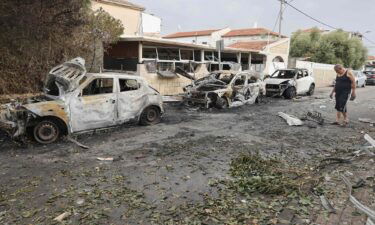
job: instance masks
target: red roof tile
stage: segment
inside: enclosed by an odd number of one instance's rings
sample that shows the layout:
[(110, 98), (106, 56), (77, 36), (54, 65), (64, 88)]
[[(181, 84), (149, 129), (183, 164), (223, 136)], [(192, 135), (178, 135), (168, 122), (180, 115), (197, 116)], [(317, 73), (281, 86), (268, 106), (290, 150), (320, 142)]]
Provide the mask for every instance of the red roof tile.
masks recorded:
[(368, 56), (368, 60), (375, 60), (375, 56)]
[(263, 50), (268, 44), (272, 44), (274, 42), (262, 41), (254, 41), (252, 42), (237, 42), (233, 44), (228, 46), (228, 47), (233, 48), (243, 49), (250, 50)]
[[(251, 28), (247, 29), (241, 29), (233, 30), (229, 32), (222, 36), (225, 37), (229, 37), (246, 36), (251, 36), (264, 35), (268, 35), (268, 33), (275, 36), (278, 36), (279, 34), (275, 32), (273, 32), (267, 29), (263, 28)], [(281, 37), (285, 37), (287, 36), (283, 36)]]
[(179, 32), (172, 34), (170, 34), (163, 37), (165, 38), (174, 38), (187, 37), (204, 36), (208, 36), (217, 31), (219, 30), (217, 29), (213, 30), (205, 30), (197, 31), (183, 32)]

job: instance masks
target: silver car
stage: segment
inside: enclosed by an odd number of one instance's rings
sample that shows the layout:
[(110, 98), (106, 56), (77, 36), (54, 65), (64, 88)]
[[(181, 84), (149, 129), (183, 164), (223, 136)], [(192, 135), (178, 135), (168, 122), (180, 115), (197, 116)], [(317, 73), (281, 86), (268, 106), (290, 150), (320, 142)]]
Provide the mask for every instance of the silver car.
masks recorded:
[(44, 90), (44, 95), (29, 99), (25, 105), (14, 101), (0, 107), (0, 129), (5, 130), (8, 134), (14, 138), (22, 137), (28, 130), (38, 143), (47, 144), (54, 142), (62, 135), (84, 132), (91, 130), (119, 125), (129, 121), (134, 120), (144, 125), (151, 125), (159, 122), (164, 112), (162, 98), (158, 92), (148, 85), (148, 83), (142, 78), (137, 76), (114, 73), (86, 73), (83, 58), (77, 58), (58, 66), (51, 70), (47, 77)]
[(357, 71), (353, 71), (354, 77), (355, 75), (356, 83), (357, 87), (366, 87), (366, 83), (367, 77), (362, 71), (355, 70)]

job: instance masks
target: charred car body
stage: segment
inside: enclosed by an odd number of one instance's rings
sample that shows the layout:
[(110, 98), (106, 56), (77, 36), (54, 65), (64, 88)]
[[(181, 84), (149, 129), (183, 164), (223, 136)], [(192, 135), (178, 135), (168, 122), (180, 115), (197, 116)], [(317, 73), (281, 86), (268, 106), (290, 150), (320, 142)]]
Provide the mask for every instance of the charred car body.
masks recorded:
[(309, 95), (313, 95), (315, 88), (315, 84), (314, 79), (311, 75), (308, 70), (304, 69), (283, 69), (276, 71), (269, 77), (264, 80), (266, 86), (266, 90), (267, 96), (271, 97), (278, 96), (282, 96), (287, 99), (291, 99), (298, 95), (306, 94)]
[(51, 70), (47, 77), (44, 90), (44, 95), (30, 99), (24, 104), (14, 101), (8, 104), (2, 105), (0, 109), (0, 129), (5, 130), (11, 137), (16, 138), (21, 137), (29, 131), (38, 143), (46, 144), (54, 142), (62, 135), (82, 132), (119, 125), (132, 120), (136, 120), (145, 125), (151, 125), (159, 122), (164, 111), (162, 102), (162, 98), (159, 93), (148, 85), (146, 81), (141, 78), (136, 76), (113, 73), (103, 73), (95, 74), (86, 73), (83, 58), (77, 58), (58, 66)]
[(202, 105), (207, 108), (214, 107), (221, 109), (238, 105), (255, 103), (265, 92), (263, 84), (258, 75), (251, 72), (223, 71), (219, 71), (209, 74), (209, 75), (195, 81), (190, 85), (186, 86), (184, 89), (185, 94), (184, 99), (186, 103)]

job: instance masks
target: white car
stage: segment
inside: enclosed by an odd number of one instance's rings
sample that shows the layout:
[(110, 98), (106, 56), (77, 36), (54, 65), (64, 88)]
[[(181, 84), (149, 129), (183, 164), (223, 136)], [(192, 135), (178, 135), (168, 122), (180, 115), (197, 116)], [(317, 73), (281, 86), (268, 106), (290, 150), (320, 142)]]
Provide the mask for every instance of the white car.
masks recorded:
[(276, 71), (269, 77), (264, 80), (266, 87), (266, 92), (267, 96), (272, 96), (270, 97), (278, 96), (282, 96), (287, 99), (291, 99), (298, 95), (302, 95), (306, 94), (309, 95), (313, 95), (315, 88), (315, 83), (314, 79), (311, 75), (308, 70), (304, 69), (282, 69)]
[(15, 102), (4, 105), (0, 108), (0, 128), (8, 132), (9, 135), (16, 138), (26, 133), (27, 130), (31, 132), (36, 141), (43, 144), (48, 144), (54, 142), (62, 135), (84, 132), (90, 130), (109, 127), (119, 125), (132, 120), (135, 120), (144, 125), (151, 125), (159, 122), (164, 112), (162, 98), (158, 92), (148, 85), (148, 83), (141, 77), (116, 73), (86, 73), (83, 58), (76, 58), (52, 69), (48, 75), (46, 81), (43, 96), (36, 97), (28, 100), (27, 104), (23, 104)]
[(355, 70), (357, 71), (353, 71), (356, 81), (356, 86), (359, 87), (366, 87), (367, 76), (361, 71)]

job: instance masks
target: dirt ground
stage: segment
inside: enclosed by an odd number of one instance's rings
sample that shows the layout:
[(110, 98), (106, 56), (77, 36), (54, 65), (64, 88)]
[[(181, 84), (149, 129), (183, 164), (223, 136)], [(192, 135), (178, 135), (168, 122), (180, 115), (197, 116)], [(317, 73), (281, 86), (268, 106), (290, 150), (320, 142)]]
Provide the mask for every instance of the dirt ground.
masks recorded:
[[(314, 96), (294, 100), (274, 99), (267, 98), (262, 103), (224, 110), (201, 110), (176, 104), (166, 104), (166, 111), (162, 123), (147, 127), (128, 125), (119, 128), (82, 135), (76, 138), (90, 148), (85, 150), (66, 140), (46, 147), (31, 143), (26, 147), (19, 147), (7, 139), (4, 135), (0, 136), (0, 224), (59, 224), (53, 219), (63, 213), (67, 213), (62, 224), (323, 224), (365, 224), (367, 217), (348, 202), (348, 191), (340, 176), (344, 175), (354, 184), (358, 184), (353, 194), (364, 204), (375, 210), (375, 181), (374, 158), (353, 153), (368, 145), (363, 137), (366, 133), (375, 138), (375, 127), (359, 122), (357, 118), (369, 118), (375, 120), (374, 86), (358, 89), (358, 100), (349, 103), (351, 124), (348, 128), (328, 124), (334, 120), (333, 101), (328, 98), (329, 88), (319, 89)], [(280, 167), (287, 165), (300, 172), (291, 180), (298, 180), (302, 177), (311, 187), (306, 190), (286, 189), (279, 193), (270, 193), (259, 188), (250, 192), (233, 175), (235, 164), (233, 160), (241, 156), (258, 153), (266, 159), (273, 157), (280, 161)], [(321, 126), (311, 121), (300, 127), (290, 127), (276, 113), (283, 112), (300, 117), (309, 111), (319, 111), (327, 123)], [(322, 205), (318, 195), (324, 195), (335, 209), (335, 213), (329, 213)], [(98, 157), (113, 157), (114, 161), (99, 161)], [(279, 172), (282, 181), (291, 179)], [(340, 161), (323, 160), (328, 158), (345, 159)], [(275, 176), (258, 179), (272, 180)], [(273, 183), (270, 188), (278, 184)]]

